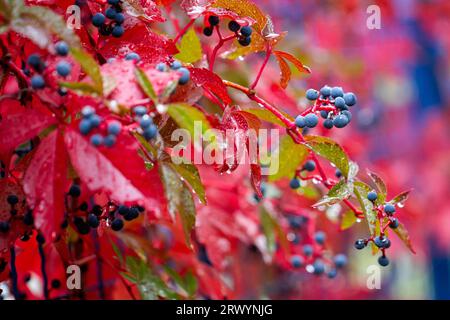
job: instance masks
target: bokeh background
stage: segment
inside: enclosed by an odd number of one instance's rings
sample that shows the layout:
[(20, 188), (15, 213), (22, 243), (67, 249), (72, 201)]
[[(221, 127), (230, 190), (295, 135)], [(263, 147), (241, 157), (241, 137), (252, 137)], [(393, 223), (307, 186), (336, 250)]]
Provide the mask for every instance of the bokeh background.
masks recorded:
[[(344, 284), (337, 282), (333, 290), (342, 291), (342, 297), (411, 299), (450, 299), (450, 159), (449, 100), (450, 86), (449, 75), (450, 39), (446, 32), (450, 27), (450, 1), (415, 1), (411, 0), (383, 1), (365, 1), (349, 0), (335, 1), (290, 0), (267, 1), (255, 1), (270, 14), (278, 31), (289, 30), (286, 40), (282, 44), (287, 51), (296, 53), (314, 71), (310, 77), (299, 76), (292, 86), (302, 91), (309, 87), (318, 88), (326, 82), (331, 85), (339, 85), (358, 94), (359, 104), (352, 130), (344, 130), (333, 136), (348, 149), (352, 157), (364, 167), (368, 167), (379, 173), (388, 183), (390, 197), (407, 188), (414, 189), (400, 216), (409, 229), (418, 253), (413, 255), (405, 249), (399, 241), (394, 241), (395, 263), (382, 273), (382, 290), (365, 291), (366, 267), (374, 262), (370, 254), (352, 254), (351, 270)], [(374, 4), (379, 6), (381, 15), (381, 29), (368, 30), (366, 23), (370, 15), (366, 9)], [(357, 230), (346, 232), (352, 240)]]

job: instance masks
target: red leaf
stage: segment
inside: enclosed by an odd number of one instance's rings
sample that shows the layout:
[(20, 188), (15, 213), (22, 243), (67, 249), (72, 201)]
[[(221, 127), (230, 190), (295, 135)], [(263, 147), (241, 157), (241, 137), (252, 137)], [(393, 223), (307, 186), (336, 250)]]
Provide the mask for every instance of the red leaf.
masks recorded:
[(61, 131), (55, 130), (40, 143), (24, 175), (24, 190), (27, 196), (28, 203), (33, 210), (34, 214), (36, 228), (40, 229), (46, 239), (52, 239), (53, 232), (58, 232), (63, 219), (65, 206), (64, 199), (66, 183), (67, 156)]
[(228, 94), (227, 89), (223, 83), (220, 77), (214, 73), (204, 68), (189, 68), (190, 70), (192, 80), (198, 87), (202, 87), (207, 90), (215, 94), (218, 98), (222, 100), (225, 105), (231, 104), (231, 99)]
[(259, 164), (251, 164), (251, 183), (258, 198), (263, 198), (263, 195), (261, 189), (261, 168)]
[(145, 206), (149, 211), (154, 211), (159, 214), (163, 197), (163, 190), (156, 166), (149, 171), (145, 167), (144, 160), (137, 154), (138, 146), (137, 141), (127, 132), (123, 132), (117, 136), (117, 141), (113, 148), (100, 147), (98, 148), (92, 145), (83, 137), (77, 132), (73, 130), (68, 130), (65, 135), (65, 141), (71, 162), (81, 179), (92, 192), (105, 192), (111, 199), (121, 203), (127, 204), (138, 203)]
[(20, 144), (34, 137), (47, 127), (56, 122), (55, 119), (48, 115), (43, 114), (36, 111), (27, 109), (22, 112), (6, 116), (4, 119), (0, 120), (0, 154), (11, 152)]

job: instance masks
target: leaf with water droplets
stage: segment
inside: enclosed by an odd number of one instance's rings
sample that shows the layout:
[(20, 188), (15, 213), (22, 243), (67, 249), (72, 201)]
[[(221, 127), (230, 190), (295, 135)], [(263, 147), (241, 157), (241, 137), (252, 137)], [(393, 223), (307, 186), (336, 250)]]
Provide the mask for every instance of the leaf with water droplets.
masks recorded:
[(387, 188), (385, 183), (382, 178), (373, 172), (367, 170), (367, 173), (375, 185), (377, 189), (377, 193), (378, 195), (376, 202), (378, 204), (384, 204), (387, 194)]
[(371, 235), (374, 236), (376, 232), (376, 227), (377, 219), (376, 212), (372, 209), (374, 209), (373, 204), (370, 200), (367, 199), (367, 194), (372, 190), (370, 186), (360, 181), (354, 181), (354, 193), (360, 204), (367, 221)]
[(196, 32), (195, 32), (194, 28), (190, 28), (183, 36), (178, 47), (179, 53), (174, 57), (183, 62), (188, 63), (192, 63), (196, 62), (202, 58), (202, 49), (201, 44)]
[(201, 132), (197, 132), (202, 134), (211, 127), (203, 112), (196, 108), (190, 105), (184, 103), (168, 104), (167, 107), (167, 112), (175, 121), (180, 127), (189, 131), (191, 139), (193, 140), (195, 136), (195, 125), (201, 126)]
[(305, 137), (305, 145), (314, 152), (320, 156), (328, 160), (336, 166), (342, 173), (344, 177), (348, 178), (349, 168), (349, 160), (347, 155), (340, 145), (334, 141), (326, 137), (309, 135)]
[(203, 204), (206, 204), (206, 199), (205, 190), (199, 174), (198, 170), (196, 166), (190, 163), (182, 163), (178, 164), (174, 163), (170, 163), (171, 168), (178, 173), (179, 176), (186, 180), (187, 182)]
[(283, 178), (293, 179), (297, 168), (304, 162), (307, 157), (309, 153), (307, 148), (303, 145), (295, 143), (289, 135), (285, 135), (281, 140), (278, 149), (275, 151), (279, 160), (279, 168), (277, 172), (273, 175), (269, 175), (269, 181), (277, 181)]
[(403, 242), (411, 251), (411, 252), (415, 254), (416, 253), (415, 249), (414, 249), (408, 232), (404, 225), (401, 223), (399, 223), (399, 226), (395, 229), (393, 229), (394, 232)]
[(289, 61), (294, 64), (295, 67), (301, 72), (311, 73), (311, 71), (309, 67), (305, 66), (296, 58), (290, 54), (282, 51), (275, 51), (273, 52), (278, 62), (280, 68), (281, 74), (280, 85), (282, 88), (286, 88), (289, 81), (290, 81), (292, 72), (286, 60)]
[(413, 190), (407, 190), (409, 191), (404, 191), (399, 194), (396, 196), (390, 201), (388, 202), (394, 205), (396, 205), (403, 206), (405, 201), (408, 199), (409, 193)]
[(225, 105), (229, 105), (232, 101), (228, 94), (227, 88), (223, 83), (222, 79), (216, 74), (204, 68), (189, 68), (191, 75), (191, 79), (195, 84), (197, 86), (209, 91), (219, 98)]
[(242, 17), (249, 17), (257, 21), (253, 24), (252, 28), (259, 33), (263, 30), (266, 25), (267, 21), (266, 15), (261, 11), (257, 5), (252, 2), (248, 0), (218, 0), (214, 2), (213, 7), (225, 9), (236, 13)]
[(131, 16), (136, 17), (146, 22), (151, 22), (156, 21), (163, 22), (166, 20), (162, 16), (160, 11), (157, 6), (155, 2), (151, 0), (122, 0), (122, 5), (123, 9), (127, 14)]
[(334, 185), (324, 197), (314, 204), (313, 203), (313, 207), (318, 207), (324, 205), (328, 205), (328, 206), (339, 202), (350, 197), (352, 195), (353, 191), (353, 184), (352, 182), (348, 182), (345, 180), (340, 180), (339, 182)]

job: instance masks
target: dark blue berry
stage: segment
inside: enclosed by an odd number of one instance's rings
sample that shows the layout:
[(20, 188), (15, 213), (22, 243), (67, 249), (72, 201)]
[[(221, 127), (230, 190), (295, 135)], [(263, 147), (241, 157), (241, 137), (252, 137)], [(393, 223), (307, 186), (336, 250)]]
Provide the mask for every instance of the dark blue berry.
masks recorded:
[(43, 70), (44, 63), (43, 62), (38, 54), (32, 54), (28, 57), (27, 62), (34, 70), (35, 70), (39, 72)]
[(299, 128), (304, 128), (306, 125), (305, 118), (303, 116), (299, 115), (298, 115), (295, 120), (295, 125)]
[(354, 245), (354, 247), (359, 250), (360, 250), (366, 247), (366, 243), (365, 240), (361, 239), (357, 239)]
[(156, 137), (157, 133), (157, 129), (156, 125), (153, 124), (148, 127), (148, 128), (144, 130), (143, 135), (146, 140), (150, 140)]
[(389, 203), (385, 205), (384, 208), (385, 213), (390, 214), (391, 214), (395, 213), (396, 209), (395, 211), (395, 206)]
[(317, 115), (310, 113), (311, 114), (307, 114), (304, 118), (305, 118), (305, 122), (306, 126), (310, 128), (314, 128), (318, 123), (318, 119)]
[(124, 224), (122, 219), (117, 218), (112, 221), (111, 226), (112, 230), (116, 231), (120, 231), (123, 228)]
[(346, 107), (346, 105), (344, 99), (341, 97), (337, 97), (335, 100), (335, 107), (339, 109), (345, 109)]
[(146, 114), (147, 112), (147, 108), (144, 106), (137, 106), (133, 108), (133, 112), (138, 116), (142, 116)]
[(335, 174), (335, 175), (337, 178), (341, 178), (342, 176), (342, 172), (338, 169), (336, 169)]
[(103, 142), (103, 138), (102, 135), (98, 134), (95, 134), (91, 136), (90, 140), (92, 144), (92, 145), (96, 146), (100, 146)]
[(252, 32), (252, 28), (249, 26), (245, 26), (241, 28), (240, 32), (244, 37), (248, 37), (251, 36)]
[(313, 89), (308, 89), (306, 92), (306, 97), (307, 99), (312, 101), (316, 100), (319, 96), (319, 92), (317, 90)]
[(190, 71), (186, 68), (182, 67), (177, 70), (182, 73), (181, 77), (179, 79), (178, 83), (181, 85), (187, 84), (190, 79)]
[(18, 197), (15, 195), (8, 195), (7, 198), (7, 203), (11, 205), (12, 206), (18, 203), (19, 201)]
[(237, 32), (240, 28), (240, 24), (236, 21), (233, 20), (229, 22), (228, 25), (229, 30), (233, 32)]
[(367, 198), (367, 199), (373, 202), (373, 201), (377, 200), (378, 195), (377, 194), (375, 191), (370, 191), (369, 193), (368, 191)]
[(140, 57), (137, 53), (133, 52), (128, 53), (125, 57), (125, 60), (129, 60), (140, 61), (141, 58)]
[(293, 268), (299, 268), (303, 266), (304, 265), (304, 261), (303, 257), (298, 255), (295, 255), (291, 257), (291, 264)]
[(84, 135), (87, 135), (89, 133), (92, 128), (91, 121), (88, 119), (82, 119), (80, 122), (79, 127), (80, 133)]
[(240, 45), (245, 47), (246, 46), (250, 45), (251, 41), (251, 37), (242, 37), (244, 38), (240, 38), (238, 41)]
[(396, 218), (392, 218), (392, 219), (389, 224), (389, 227), (393, 229), (394, 229), (398, 228), (399, 224), (399, 220)]
[(375, 236), (374, 243), (375, 245), (380, 248), (388, 248), (390, 245), (390, 240), (386, 237), (377, 236), (376, 238)]
[(328, 129), (332, 129), (334, 125), (333, 124), (333, 120), (331, 119), (325, 119), (323, 122), (323, 124), (324, 128)]
[(341, 114), (338, 114), (333, 120), (333, 125), (337, 128), (341, 128), (345, 127), (348, 123), (348, 119), (345, 115)]
[(177, 70), (181, 68), (182, 66), (181, 62), (177, 61), (174, 61), (170, 66), (171, 69), (173, 70)]
[(109, 7), (105, 12), (106, 17), (110, 19), (114, 19), (117, 13), (117, 12), (113, 7)]
[(205, 27), (203, 30), (203, 34), (208, 37), (212, 35), (213, 33), (213, 29), (209, 27)]
[(101, 13), (96, 13), (92, 18), (92, 23), (95, 27), (99, 27), (103, 25), (105, 22), (105, 16)]
[(308, 244), (307, 244), (303, 246), (303, 253), (307, 256), (312, 256), (314, 249), (313, 251), (313, 246)]
[(326, 85), (324, 86), (320, 89), (320, 94), (325, 98), (329, 97), (331, 94), (331, 87), (330, 87)]
[(71, 71), (71, 66), (69, 63), (65, 61), (62, 61), (57, 64), (56, 69), (57, 72), (60, 76), (65, 77), (69, 75)]
[(380, 256), (378, 259), (379, 266), (380, 265), (384, 267), (389, 265), (389, 259), (385, 256)]
[(166, 64), (164, 63), (158, 63), (156, 66), (156, 70), (160, 71), (161, 72), (165, 72), (167, 68)]
[(40, 233), (38, 235), (37, 233), (36, 239), (38, 243), (42, 245), (42, 244), (46, 243), (44, 242), (46, 241), (44, 236)]
[(108, 2), (107, 0), (108, 4), (112, 5), (116, 5), (120, 3), (118, 2), (121, 0), (108, 0)]
[(351, 112), (347, 110), (343, 110), (342, 112), (341, 110), (341, 114), (346, 116), (348, 120), (348, 122), (350, 122), (352, 118), (352, 114)]
[(123, 23), (125, 19), (124, 15), (121, 13), (117, 13), (114, 19), (116, 23), (120, 25), (123, 24)]
[(337, 270), (335, 269), (330, 270), (327, 274), (327, 277), (330, 279), (332, 279), (336, 277), (337, 275)]
[(318, 259), (313, 263), (314, 273), (314, 274), (319, 275), (324, 273), (325, 271), (325, 265), (322, 261)]
[(139, 212), (135, 207), (131, 207), (128, 212), (128, 213), (124, 215), (124, 219), (127, 221), (130, 221), (135, 219), (139, 216)]
[(44, 78), (40, 75), (34, 75), (31, 79), (31, 85), (33, 89), (41, 89), (45, 87), (45, 82)]
[(100, 222), (98, 218), (95, 214), (89, 214), (87, 220), (88, 225), (92, 228), (97, 228), (99, 226)]
[(61, 56), (67, 56), (69, 52), (69, 47), (67, 43), (63, 41), (60, 41), (56, 43), (55, 46), (56, 53)]
[(113, 147), (115, 145), (116, 141), (116, 136), (112, 134), (110, 134), (106, 136), (103, 140), (103, 144), (107, 147)]
[(323, 244), (324, 244), (326, 239), (326, 235), (323, 231), (319, 231), (315, 233), (314, 238), (317, 243), (322, 245)]
[(303, 223), (303, 220), (301, 216), (296, 216), (290, 215), (289, 217), (288, 215), (288, 220), (290, 227), (294, 229), (298, 229), (302, 227)]
[(311, 160), (307, 160), (309, 161), (306, 161), (303, 167), (303, 169), (310, 172), (315, 170), (316, 166), (315, 162)]
[(212, 15), (208, 17), (208, 21), (211, 26), (215, 26), (219, 24), (220, 20), (218, 16), (214, 15)]
[(343, 254), (338, 254), (334, 257), (334, 261), (336, 268), (341, 268), (348, 264), (347, 256)]
[(128, 214), (129, 210), (129, 207), (128, 207), (124, 205), (120, 205), (118, 209), (118, 213), (121, 215), (125, 215)]
[(356, 95), (354, 93), (350, 92), (346, 93), (345, 93), (343, 97), (347, 106), (352, 106), (356, 104), (357, 100)]
[(141, 128), (145, 130), (146, 129), (152, 124), (153, 124), (153, 121), (151, 117), (147, 115), (144, 115), (140, 120), (140, 122), (139, 123)]
[(96, 114), (92, 115), (89, 119), (90, 122), (92, 127), (98, 127), (100, 124), (102, 120), (101, 117)]
[(114, 26), (111, 33), (113, 37), (119, 38), (120, 37), (124, 34), (124, 29), (121, 25), (117, 25), (115, 26)]
[(331, 95), (333, 98), (342, 97), (343, 97), (344, 93), (342, 88), (340, 87), (333, 87), (331, 90)]
[(79, 197), (81, 194), (81, 189), (79, 185), (77, 184), (72, 184), (69, 190), (68, 194), (73, 197)]
[(5, 221), (1, 221), (0, 224), (0, 232), (2, 233), (6, 233), (10, 230), (10, 226), (9, 222)]
[(324, 119), (327, 119), (328, 118), (328, 114), (330, 114), (325, 110), (321, 110), (320, 112), (320, 116)]
[(58, 94), (62, 97), (67, 95), (68, 91), (66, 88), (58, 88), (57, 90)]
[(116, 120), (115, 120), (108, 123), (108, 127), (107, 129), (108, 133), (114, 135), (118, 135), (120, 132), (122, 127), (120, 122)]
[(290, 184), (289, 185), (291, 189), (298, 189), (300, 186), (300, 181), (296, 178), (294, 178), (290, 180)]
[(89, 118), (93, 115), (95, 114), (95, 109), (90, 106), (86, 106), (82, 108), (81, 113), (82, 117), (85, 118)]

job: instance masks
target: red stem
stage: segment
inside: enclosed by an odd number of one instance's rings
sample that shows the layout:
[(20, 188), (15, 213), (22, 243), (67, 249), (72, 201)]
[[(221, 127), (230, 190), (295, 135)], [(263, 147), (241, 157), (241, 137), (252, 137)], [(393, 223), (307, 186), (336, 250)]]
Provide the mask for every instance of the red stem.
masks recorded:
[(195, 21), (195, 19), (191, 19), (186, 25), (176, 36), (173, 41), (175, 42), (173, 43), (177, 43), (178, 41), (187, 31), (193, 24)]
[(256, 78), (253, 83), (250, 87), (252, 90), (256, 87), (269, 60), (271, 55), (271, 51), (273, 50), (269, 46), (266, 52), (266, 56), (260, 68)]

